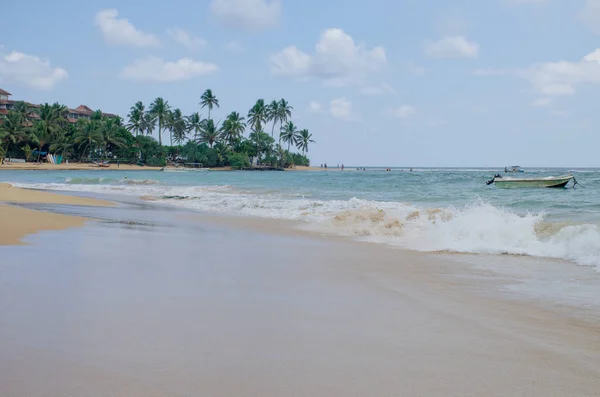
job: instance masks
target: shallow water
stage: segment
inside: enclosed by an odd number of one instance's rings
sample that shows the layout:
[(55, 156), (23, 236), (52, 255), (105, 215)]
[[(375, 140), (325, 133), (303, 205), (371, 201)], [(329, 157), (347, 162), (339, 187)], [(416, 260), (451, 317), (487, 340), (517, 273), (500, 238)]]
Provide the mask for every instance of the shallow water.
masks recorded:
[(485, 181), (502, 170), (486, 169), (416, 169), (412, 171), (397, 169), (387, 172), (381, 169), (343, 171), (301, 172), (206, 172), (168, 173), (145, 171), (0, 171), (0, 180), (24, 187), (108, 194), (150, 198), (159, 203), (202, 211), (303, 221), (303, 227), (316, 231), (351, 236), (359, 239), (422, 251), (525, 255), (564, 260), (600, 270), (600, 169), (532, 169), (516, 176), (543, 176), (573, 173), (585, 188), (543, 189), (502, 189), (485, 185)]

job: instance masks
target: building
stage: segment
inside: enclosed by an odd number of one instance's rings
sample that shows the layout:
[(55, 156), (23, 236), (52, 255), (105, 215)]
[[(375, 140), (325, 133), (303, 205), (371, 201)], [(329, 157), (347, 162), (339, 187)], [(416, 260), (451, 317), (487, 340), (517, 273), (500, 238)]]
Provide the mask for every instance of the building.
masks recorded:
[[(72, 123), (76, 123), (80, 119), (90, 119), (95, 112), (85, 105), (81, 105), (74, 109), (68, 108), (67, 114), (65, 115), (67, 120)], [(13, 95), (12, 94), (0, 88), (0, 114), (6, 114), (14, 108), (15, 104), (19, 102), (8, 98)], [(34, 112), (34, 109), (39, 108), (39, 105), (24, 101)], [(117, 115), (108, 113), (102, 113), (102, 116), (111, 118), (118, 117)], [(31, 118), (36, 118), (37, 114)]]

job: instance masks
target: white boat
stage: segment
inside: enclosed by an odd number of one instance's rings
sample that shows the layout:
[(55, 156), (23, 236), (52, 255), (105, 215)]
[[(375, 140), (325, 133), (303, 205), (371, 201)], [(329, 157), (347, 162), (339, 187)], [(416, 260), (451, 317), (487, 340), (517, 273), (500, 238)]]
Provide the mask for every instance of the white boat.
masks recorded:
[(573, 175), (558, 176), (553, 176), (534, 178), (525, 178), (503, 177), (500, 175), (496, 175), (492, 180), (488, 181), (487, 185), (494, 183), (497, 187), (506, 188), (512, 188), (533, 187), (537, 188), (558, 187), (564, 187), (572, 180), (577, 183)]

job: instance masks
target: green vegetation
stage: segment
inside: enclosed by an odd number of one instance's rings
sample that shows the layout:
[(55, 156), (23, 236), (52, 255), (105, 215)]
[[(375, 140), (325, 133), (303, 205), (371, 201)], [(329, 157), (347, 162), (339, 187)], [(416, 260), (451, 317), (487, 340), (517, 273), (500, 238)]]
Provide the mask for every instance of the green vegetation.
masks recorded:
[[(64, 158), (82, 162), (99, 161), (116, 161), (154, 166), (165, 166), (167, 162), (182, 163), (194, 163), (204, 167), (229, 166), (236, 168), (249, 167), (253, 158), (260, 165), (287, 167), (294, 165), (310, 165), (306, 156), (309, 144), (314, 142), (308, 130), (299, 130), (291, 120), (293, 108), (283, 99), (266, 104), (264, 99), (258, 99), (248, 112), (246, 117), (235, 111), (230, 112), (222, 123), (211, 118), (211, 111), (219, 106), (219, 100), (209, 88), (200, 96), (200, 109), (208, 108), (208, 118), (204, 118), (197, 112), (184, 116), (179, 108), (173, 109), (167, 100), (158, 97), (147, 107), (140, 101), (135, 103), (128, 114), (126, 124), (120, 117), (106, 117), (99, 110), (75, 123), (67, 119), (68, 109), (57, 103), (32, 107), (25, 103), (18, 103), (5, 115), (0, 115), (0, 158), (9, 157), (38, 161), (47, 153), (60, 155)], [(163, 146), (163, 133), (168, 132), (169, 146)], [(149, 136), (158, 128), (158, 141)], [(291, 153), (293, 146), (302, 153)], [(265, 132), (271, 122), (270, 134)], [(276, 126), (280, 134), (275, 135)]]

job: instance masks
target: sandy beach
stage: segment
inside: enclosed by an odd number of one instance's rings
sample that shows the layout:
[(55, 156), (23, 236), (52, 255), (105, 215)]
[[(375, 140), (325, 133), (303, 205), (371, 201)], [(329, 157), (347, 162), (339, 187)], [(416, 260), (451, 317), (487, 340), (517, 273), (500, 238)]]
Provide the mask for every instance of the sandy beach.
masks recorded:
[(109, 167), (99, 167), (95, 165), (87, 163), (52, 164), (50, 163), (13, 163), (7, 162), (4, 164), (0, 165), (0, 170), (39, 170), (52, 171), (83, 170), (87, 171), (94, 170), (110, 170), (133, 171), (144, 171), (159, 170), (163, 167), (158, 167), (140, 166), (132, 164), (109, 164)]
[(21, 203), (54, 204), (85, 206), (99, 206), (103, 207), (116, 205), (108, 201), (77, 197), (17, 188), (5, 183), (0, 183), (0, 217), (1, 221), (0, 236), (0, 245), (21, 244), (24, 236), (46, 230), (61, 230), (71, 227), (78, 227), (85, 224), (86, 218), (59, 214), (6, 205), (1, 202)]
[[(2, 282), (0, 297), (0, 395), (5, 396), (213, 396), (561, 396), (596, 396), (600, 386), (600, 336), (597, 325), (565, 315), (564, 311), (495, 292), (501, 281), (466, 267), (450, 269), (442, 257), (303, 233), (285, 233), (286, 222), (265, 223), (259, 219), (205, 216), (143, 202), (125, 207), (79, 205), (75, 216), (60, 214), (62, 207), (48, 204), (49, 216), (100, 219), (78, 227), (28, 237), (29, 246), (0, 246)], [(19, 219), (29, 214), (12, 213)], [(39, 192), (23, 191), (24, 196)]]

